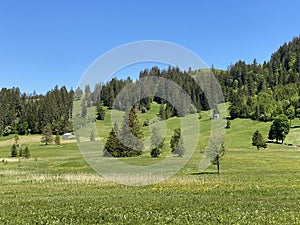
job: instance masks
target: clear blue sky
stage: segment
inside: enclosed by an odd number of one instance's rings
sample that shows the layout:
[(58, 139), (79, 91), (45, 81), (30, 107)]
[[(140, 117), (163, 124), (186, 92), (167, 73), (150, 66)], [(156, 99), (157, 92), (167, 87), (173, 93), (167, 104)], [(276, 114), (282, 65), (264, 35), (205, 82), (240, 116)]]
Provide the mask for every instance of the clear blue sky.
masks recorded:
[(197, 54), (209, 65), (213, 65), (217, 68), (226, 69), (228, 65), (240, 59), (250, 62), (256, 57), (260, 64), (265, 60), (269, 60), (271, 53), (277, 50), (280, 45), (291, 40), (295, 36), (300, 35), (300, 1), (295, 0), (269, 1), (254, 0), (250, 1), (234, 0), (190, 0), (186, 1), (172, 0), (161, 1), (157, 0), (89, 0), (85, 1), (81, 0), (1, 0), (0, 8), (0, 87), (6, 87), (19, 86), (22, 92), (31, 92), (35, 91), (42, 93), (53, 88), (56, 84), (60, 86), (64, 85), (75, 88), (84, 72), (95, 59), (111, 49), (125, 43), (143, 40), (162, 40), (176, 43), (190, 49)]

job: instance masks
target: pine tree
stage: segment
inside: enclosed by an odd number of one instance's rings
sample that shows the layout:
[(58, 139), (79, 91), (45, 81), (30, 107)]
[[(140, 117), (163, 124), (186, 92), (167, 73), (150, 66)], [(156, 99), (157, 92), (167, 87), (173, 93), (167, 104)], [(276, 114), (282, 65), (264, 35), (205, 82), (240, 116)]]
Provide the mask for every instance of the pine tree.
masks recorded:
[(171, 138), (170, 142), (171, 152), (175, 154), (176, 154), (175, 152), (177, 147), (179, 143), (180, 137), (181, 139), (181, 130), (182, 129), (178, 128), (174, 130), (174, 133), (172, 137)]
[(22, 157), (23, 155), (23, 150), (20, 146), (19, 151), (19, 157)]
[(18, 144), (19, 139), (20, 139), (18, 135), (16, 133), (14, 136), (15, 144)]
[(230, 120), (227, 120), (226, 123), (226, 129), (227, 129), (231, 128), (231, 124)]
[(90, 141), (95, 141), (95, 135), (94, 130), (92, 130), (90, 136)]
[(105, 144), (105, 146), (103, 154), (104, 156), (121, 157), (123, 156), (123, 147), (119, 139), (118, 135), (119, 131), (118, 127), (116, 123), (114, 123), (114, 125)]
[(160, 104), (159, 115), (162, 120), (165, 120), (166, 119), (166, 115), (164, 103), (163, 105), (162, 103)]
[(44, 145), (48, 145), (49, 142), (50, 144), (53, 140), (51, 127), (49, 124), (45, 126), (43, 130), (42, 135), (41, 142), (44, 143), (46, 144)]
[(159, 156), (164, 145), (164, 139), (160, 134), (159, 129), (156, 127), (155, 126), (152, 130), (151, 139), (150, 137), (151, 143), (151, 151), (150, 153), (151, 157), (159, 157)]
[(87, 113), (87, 104), (85, 100), (82, 100), (81, 107), (81, 117), (86, 117)]
[(183, 156), (185, 152), (185, 148), (182, 136), (179, 140), (178, 144), (174, 152), (172, 153), (175, 154), (180, 157), (184, 157)]
[(122, 124), (121, 135), (121, 141), (124, 146), (123, 147), (123, 152), (124, 152), (123, 156), (128, 157), (136, 156), (141, 154), (144, 147), (143, 140), (142, 142), (143, 135), (139, 122), (135, 108), (131, 108), (130, 110), (126, 112), (125, 117)]
[(16, 144), (13, 144), (11, 150), (11, 157), (17, 157), (18, 155), (17, 147)]
[(57, 133), (55, 137), (55, 143), (56, 145), (60, 145), (61, 143), (60, 135)]
[(97, 120), (104, 120), (105, 116), (105, 111), (102, 106), (100, 102), (98, 102), (97, 107)]
[(24, 152), (24, 157), (28, 159), (28, 157), (29, 159), (31, 155), (30, 152), (28, 145), (27, 147), (26, 145)]
[(266, 142), (265, 142), (263, 137), (261, 133), (260, 133), (257, 129), (253, 135), (252, 140), (252, 145), (257, 147), (257, 151), (258, 150), (261, 148), (266, 148), (267, 146)]

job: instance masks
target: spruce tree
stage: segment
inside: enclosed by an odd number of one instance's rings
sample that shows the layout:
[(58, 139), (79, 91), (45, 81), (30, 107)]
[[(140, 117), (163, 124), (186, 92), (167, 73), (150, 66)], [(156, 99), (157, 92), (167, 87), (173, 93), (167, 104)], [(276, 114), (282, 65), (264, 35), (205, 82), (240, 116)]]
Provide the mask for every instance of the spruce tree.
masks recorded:
[(97, 120), (104, 120), (105, 116), (105, 111), (100, 102), (98, 102), (97, 105)]
[(151, 132), (151, 139), (150, 137), (151, 143), (151, 151), (150, 153), (151, 157), (159, 157), (159, 156), (164, 145), (164, 139), (160, 134), (159, 129), (156, 127), (154, 127)]
[(42, 135), (41, 142), (44, 143), (46, 144), (44, 145), (48, 145), (49, 142), (50, 144), (53, 140), (51, 127), (49, 124), (45, 126), (43, 130)]
[(177, 153), (175, 153), (177, 146), (178, 146), (181, 135), (181, 130), (182, 129), (178, 128), (174, 130), (174, 133), (172, 137), (171, 138), (170, 142), (171, 152), (175, 154)]
[(26, 158), (30, 158), (30, 155), (31, 157), (30, 151), (28, 146), (26, 146), (24, 152), (24, 157)]
[(142, 142), (143, 135), (139, 122), (136, 111), (136, 108), (132, 107), (129, 111), (126, 112), (125, 117), (122, 124), (121, 135), (121, 141), (124, 146), (123, 147), (124, 157), (129, 157), (136, 156), (141, 154), (144, 147), (143, 140)]
[(118, 137), (119, 130), (117, 125), (115, 122), (114, 125), (105, 144), (105, 146), (103, 154), (104, 156), (121, 157), (123, 156), (123, 147)]
[(11, 157), (17, 157), (18, 155), (17, 147), (16, 144), (13, 144), (11, 148)]
[(56, 145), (60, 145), (61, 143), (60, 135), (57, 133), (55, 137), (55, 143)]
[(95, 141), (95, 135), (94, 130), (92, 130), (90, 136), (90, 141)]
[(179, 140), (178, 144), (174, 152), (172, 153), (175, 154), (180, 157), (184, 157), (183, 156), (185, 152), (185, 148), (182, 136)]

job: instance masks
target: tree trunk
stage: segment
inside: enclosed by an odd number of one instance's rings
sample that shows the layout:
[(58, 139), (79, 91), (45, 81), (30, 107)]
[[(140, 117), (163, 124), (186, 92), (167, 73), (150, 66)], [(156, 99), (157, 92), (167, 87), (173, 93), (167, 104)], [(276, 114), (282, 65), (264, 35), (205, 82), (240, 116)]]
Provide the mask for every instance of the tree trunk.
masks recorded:
[(218, 174), (221, 174), (220, 165), (218, 160), (217, 164), (217, 168)]

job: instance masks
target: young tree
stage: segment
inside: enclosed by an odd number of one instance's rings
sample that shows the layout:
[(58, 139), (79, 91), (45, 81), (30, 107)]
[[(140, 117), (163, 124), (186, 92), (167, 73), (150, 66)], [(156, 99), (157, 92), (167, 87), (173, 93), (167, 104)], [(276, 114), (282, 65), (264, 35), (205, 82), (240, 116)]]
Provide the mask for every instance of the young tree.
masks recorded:
[(15, 144), (18, 144), (19, 139), (20, 139), (18, 135), (16, 133), (14, 136)]
[(279, 140), (283, 141), (288, 133), (289, 133), (290, 127), (289, 121), (287, 116), (283, 114), (281, 114), (275, 118), (270, 128), (268, 137), (271, 141), (272, 140), (276, 139), (277, 144)]
[(267, 146), (267, 145), (261, 133), (257, 130), (256, 130), (252, 137), (252, 145), (257, 147), (257, 151), (258, 150), (261, 148), (266, 148)]
[(174, 133), (172, 137), (171, 138), (170, 142), (171, 152), (175, 154), (176, 149), (179, 143), (179, 142), (181, 135), (181, 130), (182, 129), (178, 128), (174, 130)]
[(159, 157), (159, 156), (164, 145), (164, 139), (160, 134), (160, 132), (158, 128), (156, 127), (154, 127), (151, 132), (151, 139), (150, 137), (151, 143), (151, 151), (150, 153), (151, 157)]
[(82, 100), (81, 107), (81, 117), (84, 117), (82, 118), (86, 117), (87, 113), (87, 104), (85, 100)]
[(95, 135), (94, 130), (92, 130), (90, 136), (90, 141), (95, 141)]
[(13, 144), (11, 148), (11, 157), (17, 157), (18, 155), (17, 147), (16, 144)]
[(24, 157), (28, 159), (28, 157), (29, 159), (31, 155), (30, 152), (28, 145), (27, 147), (26, 145), (24, 152)]
[(55, 137), (55, 143), (56, 145), (60, 145), (61, 143), (60, 135), (57, 133)]
[(23, 155), (23, 150), (20, 146), (19, 148), (19, 157), (22, 157)]
[(105, 116), (105, 111), (102, 106), (100, 102), (97, 104), (97, 120), (104, 120)]
[(225, 145), (223, 144), (222, 143), (220, 147), (219, 145), (219, 148), (216, 153), (214, 159), (213, 157), (212, 163), (215, 165), (217, 165), (217, 170), (218, 174), (221, 174), (220, 163), (221, 158), (225, 155)]
[(185, 152), (185, 148), (182, 136), (179, 140), (178, 144), (175, 150), (174, 152), (173, 150), (173, 154), (175, 154), (180, 157), (184, 157), (183, 156)]
[(232, 128), (231, 127), (231, 121), (227, 119), (226, 124), (226, 129)]
[(48, 145), (49, 142), (50, 144), (53, 140), (51, 127), (49, 124), (45, 126), (43, 130), (42, 135), (41, 142), (44, 143), (46, 144), (44, 145)]
[(291, 106), (286, 110), (285, 115), (287, 116), (290, 121), (290, 127), (292, 123), (292, 119), (296, 118), (295, 117), (295, 108), (292, 106)]

